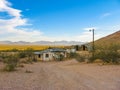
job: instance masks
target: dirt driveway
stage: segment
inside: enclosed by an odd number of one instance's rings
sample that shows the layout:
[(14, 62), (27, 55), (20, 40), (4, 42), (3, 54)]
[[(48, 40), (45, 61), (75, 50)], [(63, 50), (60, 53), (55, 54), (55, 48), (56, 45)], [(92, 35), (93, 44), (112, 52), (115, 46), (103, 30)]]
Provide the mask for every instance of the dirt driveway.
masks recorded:
[[(20, 68), (18, 71), (7, 73), (9, 72), (0, 72), (0, 90), (120, 90), (120, 66), (116, 65), (108, 65), (102, 66), (95, 64), (88, 64), (78, 63), (78, 62), (74, 60), (69, 60), (71, 61), (57, 62), (40, 62), (32, 64), (25, 65), (25, 67), (24, 68)], [(29, 70), (33, 72), (31, 73), (27, 73), (24, 71)]]

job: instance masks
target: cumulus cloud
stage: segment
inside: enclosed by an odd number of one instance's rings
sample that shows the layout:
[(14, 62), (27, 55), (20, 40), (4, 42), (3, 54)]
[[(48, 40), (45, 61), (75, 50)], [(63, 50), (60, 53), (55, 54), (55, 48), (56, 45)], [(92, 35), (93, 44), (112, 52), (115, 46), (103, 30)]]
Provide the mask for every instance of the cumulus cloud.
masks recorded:
[(3, 35), (3, 34), (7, 36), (0, 39), (3, 40), (5, 40), (6, 39), (14, 41), (14, 40), (18, 41), (21, 40), (25, 40), (27, 37), (27, 40), (31, 41), (30, 40), (28, 37), (32, 37), (30, 36), (36, 37), (41, 35), (42, 33), (38, 30), (36, 30), (32, 29), (32, 30), (28, 28), (20, 28), (18, 29), (17, 27), (25, 26), (28, 25), (28, 20), (26, 18), (22, 18), (22, 14), (20, 13), (23, 11), (16, 9), (12, 8), (11, 4), (12, 6), (12, 4), (6, 0), (0, 0), (0, 13), (6, 12), (9, 16), (13, 16), (9, 19), (0, 19), (0, 34)]
[(2, 12), (6, 12), (12, 16), (18, 17), (18, 19), (21, 15), (20, 12), (22, 11), (20, 10), (9, 7), (11, 6), (11, 2), (10, 4), (7, 0), (0, 0), (0, 11)]

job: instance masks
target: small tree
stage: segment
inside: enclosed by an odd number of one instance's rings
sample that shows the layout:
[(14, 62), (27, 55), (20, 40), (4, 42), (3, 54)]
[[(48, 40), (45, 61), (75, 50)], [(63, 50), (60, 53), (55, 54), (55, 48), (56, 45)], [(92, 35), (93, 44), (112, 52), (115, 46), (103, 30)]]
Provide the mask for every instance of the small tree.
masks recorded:
[(79, 62), (84, 62), (86, 58), (86, 56), (81, 55), (77, 53), (72, 53), (72, 52), (69, 54), (69, 58), (71, 58), (75, 59)]
[(77, 53), (70, 52), (68, 56), (70, 57), (68, 58), (75, 58), (77, 55)]
[(61, 53), (59, 56), (59, 61), (63, 61), (64, 57)]
[(26, 51), (22, 51), (18, 53), (19, 58), (25, 58), (27, 56), (25, 52)]
[(17, 65), (19, 61), (18, 57), (13, 55), (8, 56), (4, 61), (5, 65), (5, 66), (4, 70), (7, 71), (14, 71), (17, 66)]
[(27, 62), (32, 63), (32, 61), (35, 61), (34, 55), (33, 51), (35, 51), (31, 48), (27, 48), (25, 51), (26, 55), (28, 58)]

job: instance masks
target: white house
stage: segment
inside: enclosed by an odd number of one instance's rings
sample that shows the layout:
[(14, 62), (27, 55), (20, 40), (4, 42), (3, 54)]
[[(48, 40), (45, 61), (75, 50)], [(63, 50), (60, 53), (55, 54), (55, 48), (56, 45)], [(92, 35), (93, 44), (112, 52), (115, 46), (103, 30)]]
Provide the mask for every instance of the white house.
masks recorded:
[(72, 48), (70, 49), (66, 49), (66, 52), (69, 53), (75, 53), (76, 51), (76, 49)]
[(36, 56), (37, 60), (48, 61), (59, 59), (62, 57), (64, 58), (67, 57), (66, 54), (66, 50), (58, 48), (53, 48), (51, 49), (47, 49), (42, 51), (36, 52), (34, 52), (35, 56)]

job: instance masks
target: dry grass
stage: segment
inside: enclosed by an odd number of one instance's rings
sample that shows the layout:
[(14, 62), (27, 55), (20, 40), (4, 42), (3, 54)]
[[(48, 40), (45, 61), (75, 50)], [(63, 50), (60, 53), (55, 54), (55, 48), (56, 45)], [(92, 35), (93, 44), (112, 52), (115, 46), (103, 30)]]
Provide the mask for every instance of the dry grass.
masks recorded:
[(56, 46), (42, 45), (13, 45), (1, 44), (0, 46), (0, 50), (12, 50), (13, 49), (24, 50), (28, 48), (31, 48), (35, 50), (41, 50), (46, 49), (50, 47), (56, 47), (63, 48), (65, 46)]
[(120, 46), (120, 31), (118, 31), (116, 32), (111, 34), (100, 39), (96, 41), (95, 40), (95, 45), (106, 45), (115, 44), (119, 44)]

